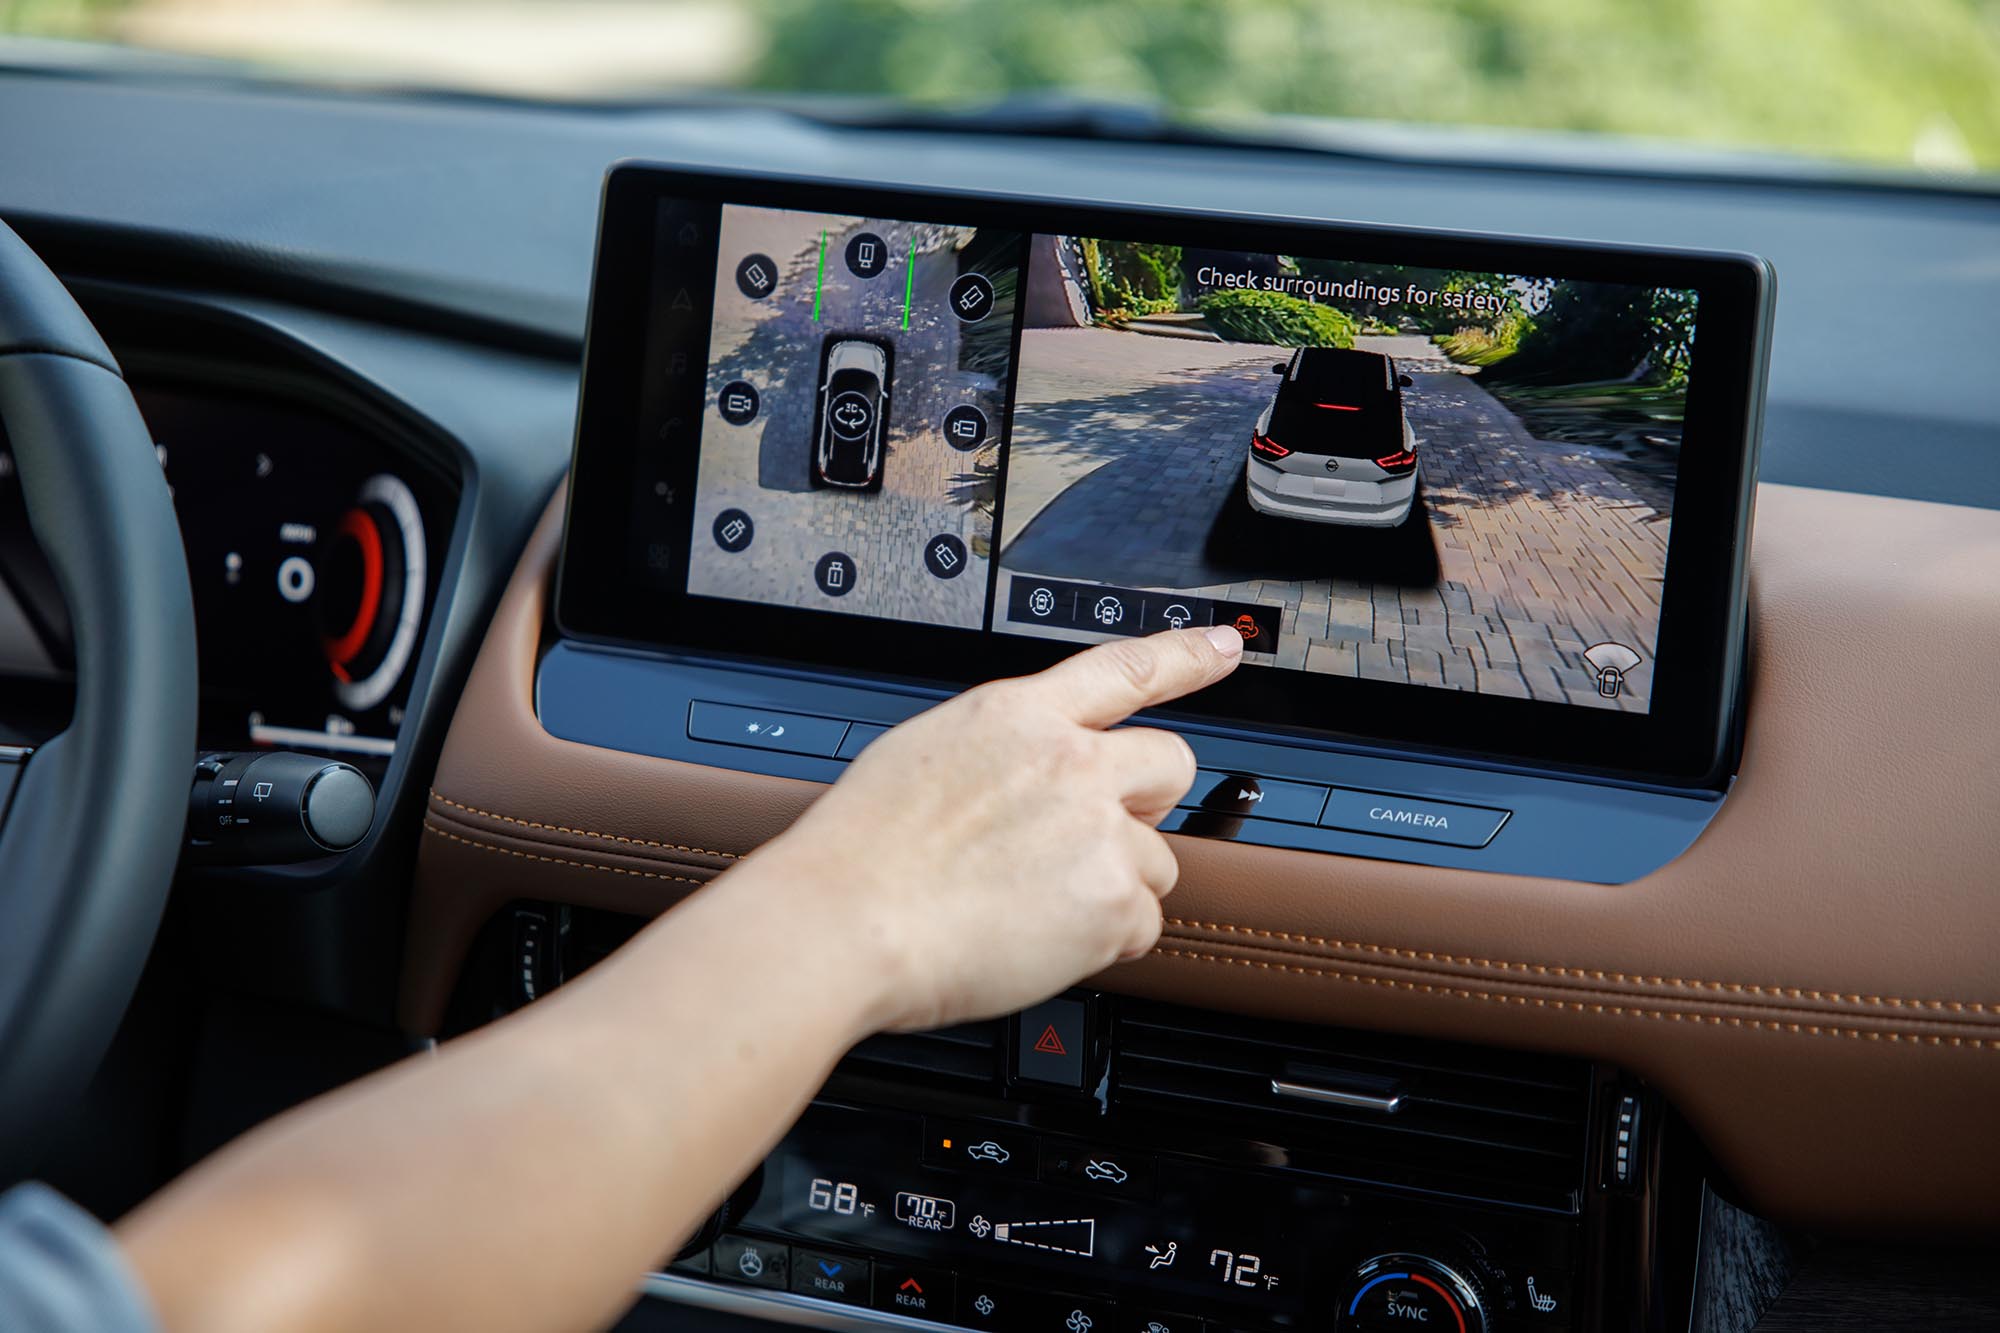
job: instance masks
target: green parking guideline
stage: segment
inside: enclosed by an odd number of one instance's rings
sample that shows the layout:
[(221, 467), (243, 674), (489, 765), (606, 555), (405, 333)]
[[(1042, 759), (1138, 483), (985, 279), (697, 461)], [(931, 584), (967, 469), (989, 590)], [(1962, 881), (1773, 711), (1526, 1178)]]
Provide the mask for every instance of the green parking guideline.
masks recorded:
[(813, 320), (817, 322), (821, 319), (821, 303), (826, 267), (827, 230), (822, 229), (819, 248), (818, 265), (812, 313)]
[(910, 328), (911, 306), (913, 287), (916, 237), (912, 236), (910, 243), (908, 260), (906, 267), (905, 301), (903, 309), (902, 328), (906, 331)]

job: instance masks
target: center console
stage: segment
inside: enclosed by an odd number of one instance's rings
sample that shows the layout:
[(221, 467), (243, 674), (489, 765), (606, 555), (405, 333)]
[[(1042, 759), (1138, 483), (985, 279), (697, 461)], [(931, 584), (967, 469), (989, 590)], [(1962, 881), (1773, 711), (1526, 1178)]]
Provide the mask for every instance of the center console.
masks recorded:
[[(1233, 685), (1139, 719), (1186, 736), (1205, 773), (1167, 823), (1182, 873), (1156, 950), (1097, 976), (1085, 1093), (1023, 1079), (1020, 1035), (924, 1039), (895, 1063), (855, 1061), (701, 1251), (657, 1288), (819, 1323), (909, 1316), (875, 1306), (878, 1261), (950, 1272), (954, 1323), (964, 1279), (1245, 1327), (1323, 1324), (1429, 1288), (1382, 1274), (1418, 1273), (1488, 1319), (1570, 1318), (1572, 1327), (1680, 1327), (1690, 1257), (1645, 1258), (1696, 1223), (1664, 1216), (1694, 1174), (1654, 1168), (1662, 1136), (1698, 1142), (1741, 1201), (1769, 1217), (1869, 1227), (1979, 1221), (1983, 1193), (1961, 1190), (1993, 1066), (1983, 888), (1978, 735), (1927, 701), (1978, 695), (1965, 654), (1919, 653), (1972, 583), (1945, 577), (1992, 533), (1972, 512), (1765, 485), (1759, 492), (1757, 653), (1745, 660), (1741, 571), (1769, 277), (1754, 261), (629, 169), (609, 180), (573, 479), (531, 537), (469, 677), (426, 804), (398, 1015), (409, 1032), (448, 1036), (492, 1015), (449, 1012), (460, 977), (516, 978), (565, 928), (507, 935), (516, 905), (653, 917), (788, 828), (883, 729), (971, 684), (1160, 622), (1249, 624)], [(1361, 1028), (1452, 1082), (1577, 1056), (1578, 1111), (1494, 1117), (1571, 1136), (1564, 1182), (1500, 1174), (1498, 1188), (1422, 1173), (1487, 1136), (1394, 1113), (1272, 1091), (1382, 1095), (1336, 1047)], [(1133, 1021), (1159, 1005), (1220, 1024), (1221, 1048), (1177, 1038), (1179, 1101), (1154, 1100)], [(1152, 1162), (1153, 1195), (1084, 1210), (1067, 1144)], [(801, 1251), (866, 1265), (866, 1303), (796, 1307)], [(1093, 1219), (1088, 1258), (979, 1237), (969, 1225)], [(980, 1128), (1009, 1161), (939, 1164), (933, 1123)], [(1921, 737), (1935, 764), (1883, 773), (1884, 730)], [(1381, 357), (1365, 385), (1301, 357), (1321, 349)], [(1280, 1282), (1247, 1305), (1235, 1289), (1246, 1252)], [(751, 1275), (713, 1248), (724, 1235), (762, 1244)], [(1217, 1289), (1146, 1284), (1195, 1262)], [(1600, 643), (1631, 647), (1640, 661), (1589, 663)], [(1220, 1056), (1283, 1052), (1247, 1075)], [(1359, 1117), (1303, 1136), (1307, 1112)], [(489, 927), (502, 938), (478, 967), (467, 953)]]
[[(1716, 814), (1736, 767), (1745, 616), (1744, 561), (1769, 302), (1769, 270), (1752, 259), (704, 175), (628, 165), (608, 178), (554, 624), (533, 671), (537, 725), (558, 740), (743, 774), (831, 783), (887, 729), (970, 684), (1051, 664), (1080, 645), (1189, 626), (1230, 626), (1244, 639), (1245, 665), (1227, 681), (1141, 719), (1187, 738), (1201, 773), (1163, 829), (1212, 841), (1611, 885), (1642, 878), (1683, 853)], [(989, 1328), (1054, 1333), (1592, 1329), (1636, 1298), (1660, 1115), (1638, 1083), (1586, 1061), (1208, 1012), (1155, 998), (1076, 991), (993, 1025), (873, 1040), (854, 1053), (782, 1144), (650, 1289), (673, 1300), (821, 1327)], [(1192, 962), (1439, 992), (1391, 973), (1341, 972), (1300, 951), (1343, 943), (1178, 919), (1166, 954)], [(674, 839), (668, 865), (529, 847), (508, 823), (511, 856), (694, 884), (721, 852)], [(553, 917), (514, 941), (513, 960), (545, 957), (561, 933)], [(461, 802), (438, 826), (465, 846), (489, 816)]]

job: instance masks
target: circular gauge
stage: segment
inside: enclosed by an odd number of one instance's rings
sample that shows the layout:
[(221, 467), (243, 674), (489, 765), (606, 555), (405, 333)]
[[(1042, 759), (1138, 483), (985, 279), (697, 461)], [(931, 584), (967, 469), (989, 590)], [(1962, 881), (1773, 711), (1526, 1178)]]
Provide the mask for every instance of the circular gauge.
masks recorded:
[(407, 485), (390, 474), (376, 474), (360, 487), (353, 505), (337, 521), (322, 566), (317, 604), (323, 627), (322, 648), (333, 678), (336, 699), (349, 711), (364, 712), (383, 702), (410, 664), (420, 631), (427, 574), (425, 532), (419, 506)]

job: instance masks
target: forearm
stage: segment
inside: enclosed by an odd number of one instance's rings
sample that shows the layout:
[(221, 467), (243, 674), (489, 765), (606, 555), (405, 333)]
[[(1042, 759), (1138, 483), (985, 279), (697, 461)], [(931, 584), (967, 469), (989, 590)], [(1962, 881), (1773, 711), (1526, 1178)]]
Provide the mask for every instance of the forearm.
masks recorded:
[(627, 1300), (634, 1277), (662, 1259), (783, 1132), (842, 1051), (880, 1021), (884, 987), (869, 960), (832, 954), (834, 904), (774, 847), (663, 918), (607, 964), (519, 1014), (284, 1117), (205, 1164), (120, 1225), (120, 1236), (171, 1330), (479, 1327), (496, 1333), (590, 1327), (605, 1322)]

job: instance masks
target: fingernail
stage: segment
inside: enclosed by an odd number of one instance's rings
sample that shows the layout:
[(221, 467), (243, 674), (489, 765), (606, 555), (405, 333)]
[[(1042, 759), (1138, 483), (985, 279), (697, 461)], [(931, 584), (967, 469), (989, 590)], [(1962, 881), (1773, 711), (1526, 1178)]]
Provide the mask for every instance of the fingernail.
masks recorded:
[(1205, 635), (1218, 652), (1230, 657), (1239, 656), (1243, 650), (1243, 638), (1236, 630), (1228, 626), (1212, 626), (1205, 631)]

